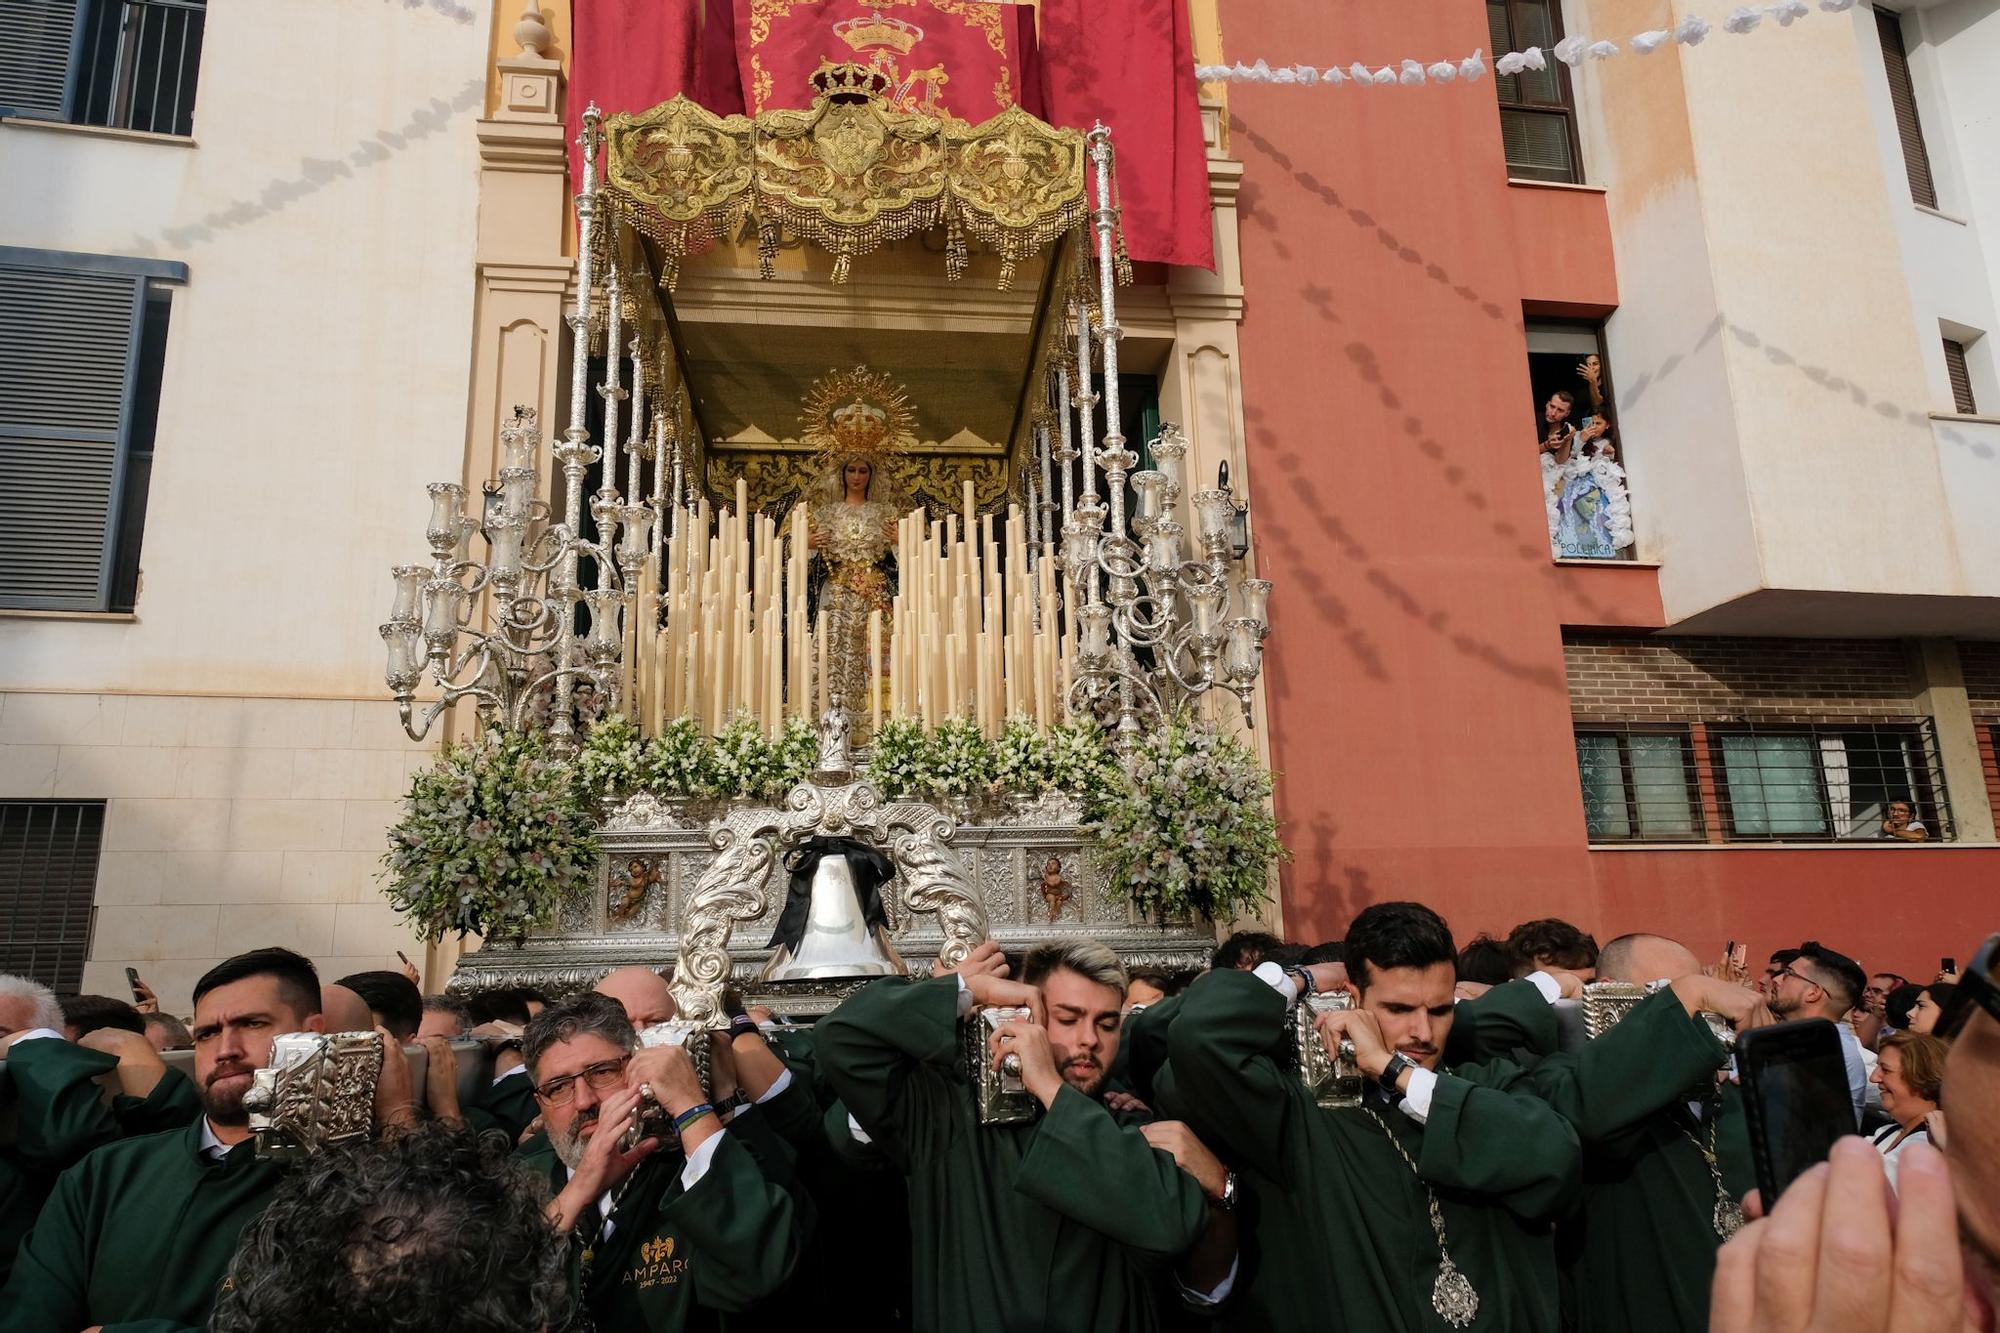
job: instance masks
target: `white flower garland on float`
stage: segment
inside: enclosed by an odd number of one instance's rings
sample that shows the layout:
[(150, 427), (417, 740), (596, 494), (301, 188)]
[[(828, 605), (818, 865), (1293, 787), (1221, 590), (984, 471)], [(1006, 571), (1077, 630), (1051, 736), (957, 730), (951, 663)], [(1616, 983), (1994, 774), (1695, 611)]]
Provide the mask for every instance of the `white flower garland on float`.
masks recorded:
[[(1196, 76), (1201, 82), (1260, 83), (1303, 86), (1415, 86), (1477, 80), (1487, 72), (1483, 48), (1460, 60), (1421, 61), (1410, 59), (1373, 69), (1358, 60), (1345, 67), (1298, 64), (1274, 66), (1262, 58), (1252, 64), (1196, 65)], [(1628, 46), (1632, 54), (1647, 55), (1669, 42), (1688, 47), (1699, 45), (1712, 31), (1709, 21), (1691, 14), (1670, 29), (1655, 29), (1631, 35), (1624, 48), (1614, 41), (1577, 35), (1564, 38), (1546, 52), (1536, 46), (1500, 55), (1492, 64), (1499, 77), (1547, 69), (1550, 55), (1573, 69), (1587, 61), (1602, 61), (1621, 55)], [(1805, 0), (1779, 0), (1775, 3), (1739, 6), (1722, 19), (1723, 32), (1741, 36), (1757, 29), (1767, 17), (1783, 28), (1812, 12)], [(1818, 0), (1818, 9), (1835, 14), (1851, 9), (1857, 0)]]

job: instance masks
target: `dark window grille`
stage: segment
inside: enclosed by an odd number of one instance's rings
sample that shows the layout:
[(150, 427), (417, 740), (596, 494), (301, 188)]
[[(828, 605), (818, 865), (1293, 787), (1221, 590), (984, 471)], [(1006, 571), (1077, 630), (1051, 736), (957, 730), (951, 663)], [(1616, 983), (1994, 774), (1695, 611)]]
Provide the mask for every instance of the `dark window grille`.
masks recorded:
[(1928, 717), (1863, 725), (1800, 724), (1710, 725), (1712, 763), (1726, 836), (1733, 841), (1866, 841), (1879, 839), (1882, 820), (1890, 801), (1908, 801), (1933, 840), (1949, 840), (1954, 834), (1934, 727)]
[(181, 136), (191, 135), (207, 0), (13, 0), (5, 15), (10, 29), (21, 36), (0, 46), (0, 113)]
[(1874, 14), (1886, 76), (1904, 158), (1908, 183), (1913, 201), (1923, 207), (1937, 208), (1937, 196), (1920, 120), (1915, 91), (1902, 31), (1900, 13), (1884, 8), (1876, 8)]
[(1592, 843), (1630, 841), (1700, 841), (1704, 836), (1697, 768), (1686, 728), (1621, 727), (1578, 729), (1575, 740), (1589, 838)]
[(1972, 389), (1964, 344), (1959, 341), (1947, 338), (1942, 340), (1948, 376), (1952, 391), (1955, 411), (1961, 414), (1972, 415), (1977, 413), (1977, 403)]
[(29, 977), (62, 993), (78, 992), (90, 946), (93, 906), (106, 807), (104, 802), (54, 802), (0, 801), (0, 972)]
[[(1527, 70), (1496, 78), (1504, 152), (1511, 178), (1571, 183), (1583, 181), (1580, 148), (1568, 67), (1550, 56), (1545, 70)], [(1492, 50), (1496, 55), (1535, 46), (1548, 53), (1563, 37), (1559, 5), (1552, 0), (1488, 0), (1486, 6)]]

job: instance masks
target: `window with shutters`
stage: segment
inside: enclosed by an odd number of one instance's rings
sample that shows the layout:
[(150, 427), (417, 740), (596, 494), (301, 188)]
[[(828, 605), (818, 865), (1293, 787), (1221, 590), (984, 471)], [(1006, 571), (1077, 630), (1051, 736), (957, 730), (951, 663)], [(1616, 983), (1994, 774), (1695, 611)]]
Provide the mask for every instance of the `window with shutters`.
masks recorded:
[(29, 977), (62, 993), (78, 992), (90, 946), (93, 904), (106, 810), (105, 802), (0, 801), (0, 973)]
[(1486, 0), (1491, 48), (1496, 55), (1537, 46), (1546, 56), (1546, 68), (1496, 77), (1505, 158), (1510, 177), (1527, 180), (1579, 183), (1584, 180), (1568, 68), (1549, 54), (1563, 36), (1558, 0)]
[(205, 26), (206, 0), (9, 0), (4, 15), (9, 37), (0, 44), (0, 116), (21, 116), (181, 136), (192, 134), (196, 87)]
[(1874, 13), (1891, 103), (1895, 117), (1911, 196), (1916, 204), (1935, 209), (1938, 201), (1928, 152), (1925, 144), (1903, 31), (1900, 12), (1876, 7)]
[(93, 612), (133, 610), (172, 288), (187, 277), (183, 264), (0, 247), (0, 383), (8, 387), (0, 397), (0, 608)]
[(1954, 402), (1954, 410), (1959, 414), (1976, 415), (1978, 408), (1972, 386), (1967, 359), (1967, 350), (1964, 342), (1950, 338), (1942, 339), (1947, 371)]

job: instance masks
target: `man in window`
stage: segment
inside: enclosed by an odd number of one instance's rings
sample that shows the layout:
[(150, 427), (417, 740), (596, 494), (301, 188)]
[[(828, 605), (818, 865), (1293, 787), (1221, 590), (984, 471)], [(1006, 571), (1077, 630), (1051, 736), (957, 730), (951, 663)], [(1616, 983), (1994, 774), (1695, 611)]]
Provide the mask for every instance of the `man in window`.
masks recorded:
[(1925, 825), (1916, 818), (1912, 802), (1905, 800), (1890, 800), (1887, 805), (1881, 824), (1880, 838), (1911, 842), (1923, 842), (1928, 840), (1928, 831)]
[[(801, 1244), (797, 1203), (769, 1178), (741, 1137), (724, 1126), (684, 1047), (639, 1047), (638, 1037), (619, 1002), (592, 991), (545, 1008), (525, 1028), (523, 1054), (548, 1136), (522, 1153), (529, 1166), (549, 1179), (554, 1196), (548, 1216), (570, 1240), (571, 1284), (598, 1328), (673, 1331), (720, 1326), (722, 1313), (743, 1311), (771, 1296), (792, 1275)], [(672, 1148), (650, 1136), (628, 1149), (623, 1141), (638, 1117), (645, 1089), (672, 1119), (677, 1138)]]
[[(1061, 1333), (1116, 1329), (1144, 1333), (1159, 1327), (1171, 1263), (1183, 1256), (1188, 1287), (1219, 1299), (1234, 1249), (1231, 1177), (1183, 1124), (1143, 1124), (1140, 1113), (1109, 1110), (1103, 1098), (1118, 1047), (1127, 977), (1115, 952), (1092, 941), (1039, 945), (1025, 957), (1019, 983), (988, 972), (876, 981), (816, 1025), (820, 1066), (865, 1136), (907, 1175), (913, 1249), (913, 1326), (921, 1330), (990, 1333), (1029, 1328)], [(1018, 1055), (1023, 1083), (1044, 1109), (1032, 1122), (989, 1125), (979, 1119), (975, 1089), (956, 1067), (960, 1024), (976, 1006), (1026, 1007), (1034, 1018), (1001, 1025), (994, 1037), (993, 1060)], [(1217, 1272), (1208, 1267), (1219, 1240), (1228, 1241)]]
[[(319, 981), (310, 961), (288, 950), (273, 947), (235, 956), (210, 970), (194, 986), (195, 1081), (204, 1112), (186, 1128), (116, 1142), (93, 1153), (62, 1175), (21, 1249), (8, 1284), (0, 1293), (0, 1333), (40, 1333), (140, 1321), (155, 1329), (205, 1325), (242, 1229), (262, 1212), (279, 1180), (280, 1166), (257, 1157), (243, 1100), (281, 1033), (321, 1030)], [(409, 1101), (406, 1084), (397, 1100)]]
[[(1345, 934), (1345, 968), (1358, 993), (1358, 1007), (1320, 1014), (1319, 1033), (1331, 1052), (1345, 1038), (1367, 1082), (1360, 1106), (1325, 1109), (1274, 1053), (1290, 1037), (1293, 1005), (1328, 981), (1324, 970), (1264, 964), (1253, 974), (1213, 971), (1195, 980), (1182, 997), (1168, 1037), (1167, 1103), (1244, 1168), (1252, 1229), (1245, 1239), (1243, 1284), (1228, 1326), (1243, 1329), (1320, 1327), (1337, 1314), (1337, 1327), (1372, 1330), (1477, 1325), (1493, 1330), (1548, 1330), (1559, 1326), (1556, 1256), (1548, 1222), (1576, 1196), (1580, 1180), (1579, 1140), (1570, 1125), (1531, 1089), (1522, 1068), (1502, 1058), (1445, 1068), (1443, 1054), (1454, 1030), (1455, 948), (1447, 925), (1426, 906), (1406, 902), (1371, 905)], [(1537, 995), (1547, 1037), (1554, 1035), (1545, 1000)], [(1492, 993), (1530, 987), (1519, 981)]]

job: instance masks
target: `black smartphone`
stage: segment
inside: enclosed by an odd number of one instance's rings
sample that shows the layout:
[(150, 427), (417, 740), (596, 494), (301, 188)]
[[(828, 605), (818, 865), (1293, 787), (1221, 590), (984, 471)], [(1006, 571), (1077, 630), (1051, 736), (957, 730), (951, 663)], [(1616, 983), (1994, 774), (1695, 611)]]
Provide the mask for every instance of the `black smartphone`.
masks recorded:
[(1953, 974), (1957, 971), (1954, 958), (1947, 956), (1941, 959), (1941, 972)]
[(136, 999), (142, 998), (140, 992), (140, 978), (135, 968), (129, 966), (124, 969), (129, 988)]
[(1836, 1139), (1857, 1132), (1844, 1055), (1835, 1024), (1818, 1018), (1779, 1024), (1742, 1033), (1736, 1055), (1757, 1183), (1767, 1213), (1785, 1188), (1812, 1166), (1826, 1159)]

